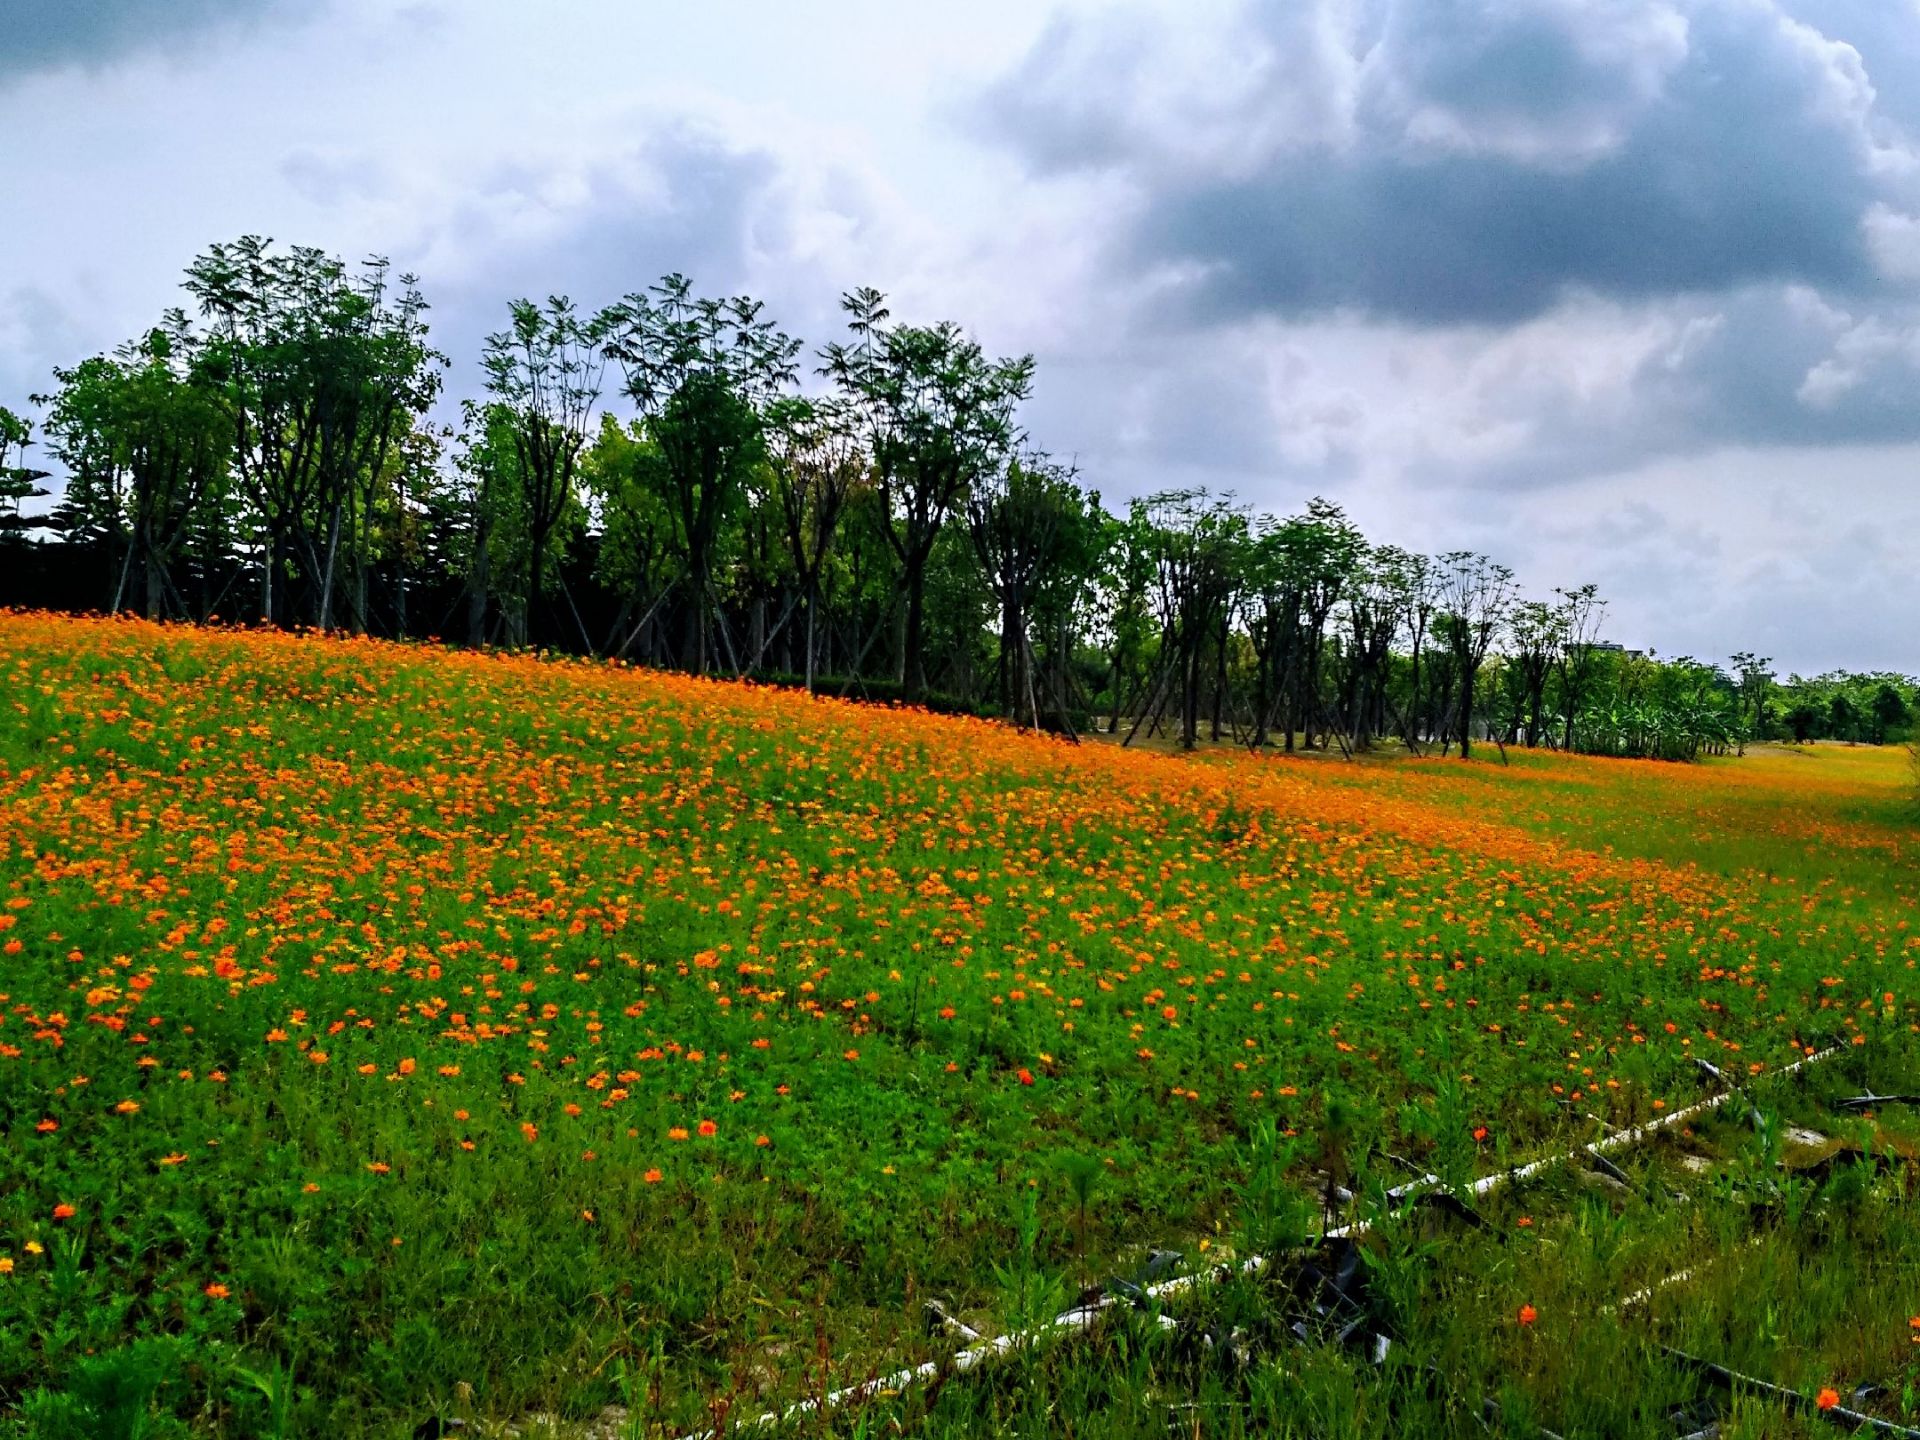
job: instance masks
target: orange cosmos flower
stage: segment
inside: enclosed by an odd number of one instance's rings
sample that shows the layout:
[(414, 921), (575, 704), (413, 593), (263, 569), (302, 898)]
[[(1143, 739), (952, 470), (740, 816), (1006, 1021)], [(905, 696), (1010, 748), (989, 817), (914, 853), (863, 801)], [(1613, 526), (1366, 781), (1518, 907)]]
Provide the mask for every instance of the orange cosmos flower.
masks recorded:
[(688, 1131), (683, 1127), (675, 1127), (668, 1129), (667, 1138), (671, 1141), (685, 1141), (688, 1137)]
[(65, 1202), (59, 1202), (53, 1208), (52, 1214), (55, 1221), (63, 1221), (74, 1217), (77, 1212), (74, 1206)]
[(1532, 1326), (1538, 1318), (1538, 1311), (1530, 1304), (1522, 1304), (1517, 1313), (1518, 1323), (1523, 1326)]
[(1838, 1406), (1840, 1402), (1840, 1397), (1836, 1389), (1829, 1386), (1821, 1388), (1815, 1398), (1816, 1406), (1823, 1411), (1830, 1410)]
[(717, 1124), (709, 1119), (702, 1119), (697, 1126), (698, 1134), (704, 1138), (710, 1138), (717, 1134)]
[(203, 1293), (211, 1299), (220, 1300), (228, 1298), (230, 1292), (228, 1287), (222, 1283), (214, 1282), (203, 1287)]
[(655, 1184), (660, 1183), (663, 1177), (661, 1171), (657, 1168), (650, 1168), (643, 1174), (643, 1181), (648, 1184)]

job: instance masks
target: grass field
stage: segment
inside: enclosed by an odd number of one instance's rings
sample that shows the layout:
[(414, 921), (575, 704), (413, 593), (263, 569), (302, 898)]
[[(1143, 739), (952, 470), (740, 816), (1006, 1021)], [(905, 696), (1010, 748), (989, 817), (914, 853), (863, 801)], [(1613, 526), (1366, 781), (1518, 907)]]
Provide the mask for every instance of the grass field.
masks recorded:
[[(0, 614), (0, 1429), (45, 1436), (404, 1436), (431, 1414), (530, 1431), (681, 1434), (937, 1354), (919, 1310), (933, 1296), (989, 1335), (1047, 1316), (1156, 1246), (1209, 1262), (1294, 1245), (1330, 1221), (1370, 1216), (1368, 1305), (1397, 1342), (1383, 1365), (1320, 1332), (1289, 1340), (1279, 1286), (1236, 1280), (1175, 1307), (1218, 1341), (1129, 1312), (1087, 1343), (1023, 1355), (992, 1373), (875, 1400), (837, 1421), (844, 1433), (1473, 1435), (1496, 1399), (1495, 1433), (1666, 1434), (1703, 1383), (1664, 1343), (1815, 1397), (1827, 1387), (1876, 1415), (1920, 1424), (1920, 1243), (1909, 1154), (1920, 1111), (1838, 1114), (1834, 1096), (1917, 1089), (1914, 775), (1905, 751), (1823, 746), (1680, 767), (1527, 754), (1460, 761), (1165, 757), (1023, 736), (994, 725), (612, 667), (341, 641)], [(1679, 1108), (1717, 1088), (1696, 1058), (1754, 1086), (1753, 1099), (1617, 1157), (1625, 1180), (1567, 1166), (1485, 1197), (1476, 1226), (1427, 1208), (1393, 1219), (1381, 1190), (1425, 1169), (1454, 1185)], [(1719, 1402), (1726, 1436), (1819, 1432), (1818, 1414), (1738, 1390)], [(1635, 1288), (1695, 1264), (1703, 1273), (1626, 1316), (1606, 1309)], [(1834, 1043), (1839, 1056), (1777, 1084), (1765, 1073)], [(1330, 1175), (1358, 1194), (1323, 1214)]]

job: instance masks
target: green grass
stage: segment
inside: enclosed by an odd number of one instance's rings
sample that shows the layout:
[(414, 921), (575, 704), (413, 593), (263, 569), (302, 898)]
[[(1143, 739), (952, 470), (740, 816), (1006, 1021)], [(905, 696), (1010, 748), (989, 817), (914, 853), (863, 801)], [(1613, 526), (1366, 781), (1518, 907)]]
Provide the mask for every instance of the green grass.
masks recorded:
[[(1410, 1163), (1459, 1181), (1667, 1112), (1707, 1092), (1696, 1054), (1744, 1079), (1837, 1038), (1845, 1057), (1754, 1093), (1763, 1110), (1838, 1136), (1833, 1094), (1915, 1088), (1910, 770), (1903, 752), (1825, 746), (1687, 768), (1545, 756), (1380, 763), (1155, 756), (1019, 736), (995, 725), (611, 668), (380, 645), (14, 615), (0, 618), (0, 665), (17, 722), (0, 727), (0, 1140), (0, 1422), (30, 1435), (390, 1436), (459, 1407), (481, 1428), (551, 1415), (564, 1433), (618, 1406), (630, 1434), (677, 1434), (936, 1356), (919, 1308), (933, 1296), (991, 1335), (1043, 1318), (1160, 1245), (1191, 1264), (1299, 1245), (1326, 1220), (1313, 1198), (1332, 1167), (1357, 1191), (1388, 1363), (1289, 1338), (1281, 1287), (1237, 1281), (1181, 1303), (1238, 1348), (1129, 1316), (1085, 1341), (839, 1416), (846, 1432), (1167, 1434), (1170, 1415), (1207, 1433), (1476, 1435), (1489, 1397), (1511, 1433), (1656, 1434), (1693, 1385), (1661, 1341), (1793, 1388), (1885, 1384), (1880, 1411), (1909, 1418), (1920, 1282), (1907, 1161), (1814, 1181), (1782, 1171), (1742, 1112), (1684, 1140), (1710, 1159), (1695, 1175), (1665, 1143), (1620, 1159), (1639, 1181), (1624, 1194), (1565, 1170), (1488, 1198), (1483, 1231), (1383, 1203)], [(1628, 1321), (1604, 1313), (1624, 1293), (1707, 1258), (1701, 1276)], [(1796, 1433), (1747, 1400), (1727, 1433)]]

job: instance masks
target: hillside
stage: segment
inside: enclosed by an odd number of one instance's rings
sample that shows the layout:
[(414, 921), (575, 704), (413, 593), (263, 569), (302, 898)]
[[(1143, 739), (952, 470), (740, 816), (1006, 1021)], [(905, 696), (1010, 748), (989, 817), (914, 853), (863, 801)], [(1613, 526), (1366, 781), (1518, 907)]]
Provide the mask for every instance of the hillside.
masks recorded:
[[(482, 1416), (585, 1415), (651, 1395), (660, 1423), (701, 1424), (716, 1396), (744, 1411), (810, 1391), (818, 1357), (911, 1351), (919, 1300), (935, 1294), (988, 1329), (1159, 1244), (1197, 1255), (1247, 1248), (1252, 1191), (1311, 1229), (1328, 1168), (1395, 1181), (1391, 1160), (1464, 1177), (1648, 1120), (1714, 1089), (1696, 1059), (1741, 1078), (1841, 1043), (1831, 1085), (1890, 1088), (1911, 1068), (1919, 884), (1904, 751), (1826, 746), (1680, 766), (1523, 753), (1359, 764), (1213, 754), (1196, 761), (1028, 736), (997, 725), (624, 668), (387, 644), (0, 614), (0, 844), (6, 857), (0, 1007), (0, 1409), (82, 1394), (112, 1353), (152, 1369), (155, 1410), (190, 1434), (267, 1434), (276, 1374), (291, 1371), (289, 1433), (397, 1434), (470, 1384)], [(1624, 1291), (1699, 1250), (1695, 1222), (1626, 1220), (1603, 1264), (1506, 1250), (1457, 1312), (1499, 1318), (1558, 1283)], [(1870, 1285), (1913, 1291), (1914, 1258), (1895, 1241), (1839, 1300), (1859, 1314)], [(1905, 1363), (1906, 1308), (1858, 1362)], [(1489, 1342), (1488, 1374), (1522, 1364), (1532, 1332)], [(1821, 1338), (1782, 1334), (1775, 1349), (1817, 1371)]]

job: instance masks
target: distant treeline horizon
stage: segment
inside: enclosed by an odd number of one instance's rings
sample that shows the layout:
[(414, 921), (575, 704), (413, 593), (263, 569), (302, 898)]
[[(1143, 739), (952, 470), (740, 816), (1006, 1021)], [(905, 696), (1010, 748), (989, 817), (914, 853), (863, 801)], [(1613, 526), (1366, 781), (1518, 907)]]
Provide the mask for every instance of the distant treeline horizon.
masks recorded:
[(0, 407), (0, 603), (196, 621), (226, 619), (477, 645), (536, 646), (974, 712), (1059, 731), (1363, 751), (1390, 739), (1422, 753), (1489, 742), (1674, 759), (1737, 751), (1750, 739), (1897, 741), (1913, 728), (1920, 684), (1898, 673), (1776, 677), (1769, 658), (1747, 650), (1721, 664), (1626, 649), (1604, 637), (1605, 599), (1591, 583), (1524, 596), (1508, 566), (1475, 551), (1418, 552), (1369, 542), (1336, 504), (1314, 497), (1292, 515), (1259, 511), (1202, 488), (1167, 489), (1115, 509), (1022, 426), (1034, 358), (989, 356), (958, 324), (904, 325), (871, 288), (843, 296), (847, 334), (808, 353), (749, 297), (704, 297), (677, 274), (591, 313), (562, 297), (513, 301), (481, 354), (486, 389), (450, 425), (433, 419), (448, 360), (432, 346), (420, 283), (377, 258), (353, 267), (320, 251), (249, 238), (209, 247), (185, 272), (187, 302), (117, 349), (55, 370), (34, 418)]

